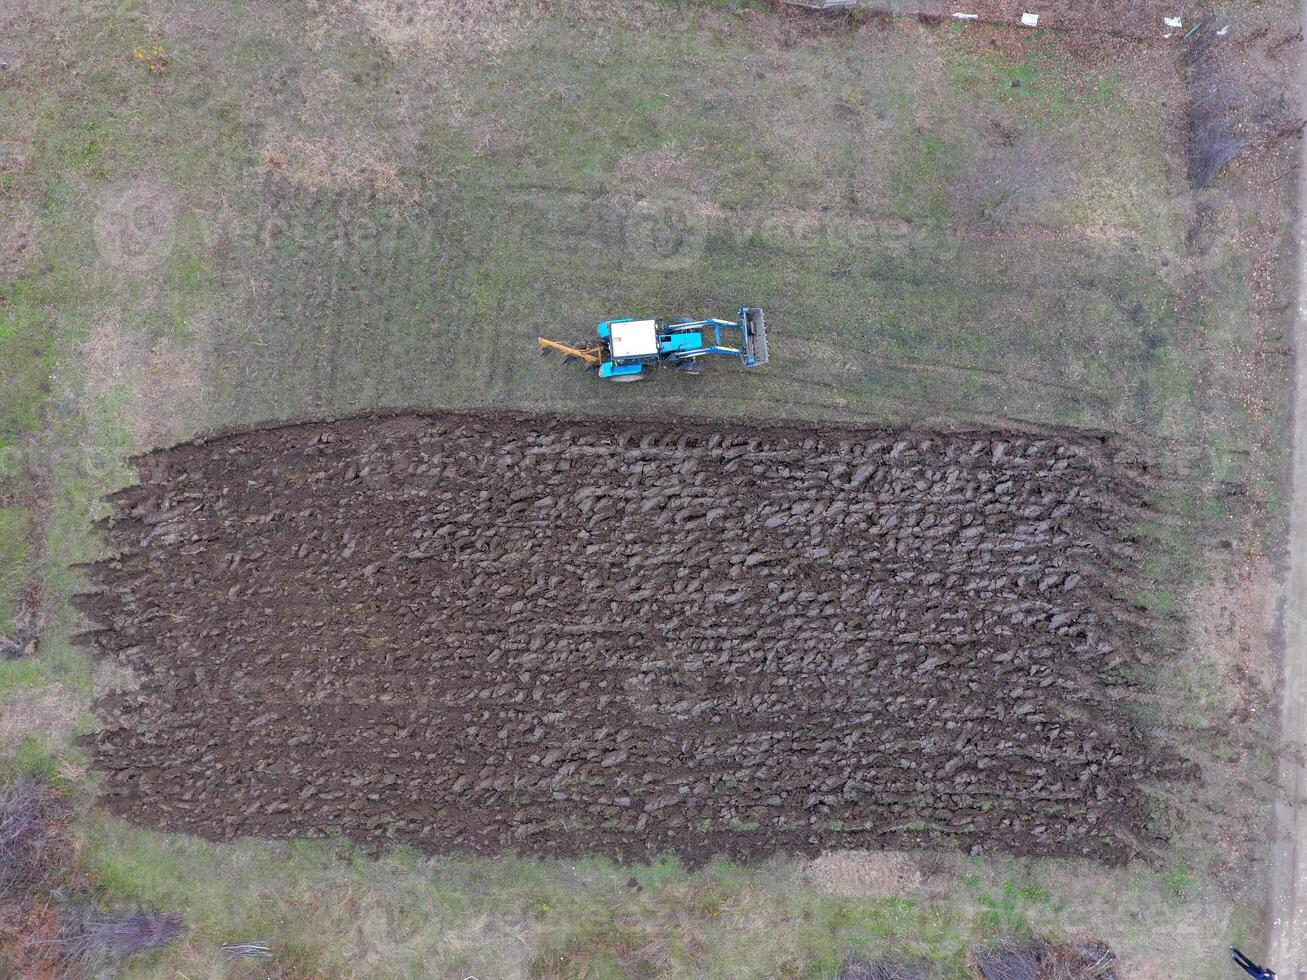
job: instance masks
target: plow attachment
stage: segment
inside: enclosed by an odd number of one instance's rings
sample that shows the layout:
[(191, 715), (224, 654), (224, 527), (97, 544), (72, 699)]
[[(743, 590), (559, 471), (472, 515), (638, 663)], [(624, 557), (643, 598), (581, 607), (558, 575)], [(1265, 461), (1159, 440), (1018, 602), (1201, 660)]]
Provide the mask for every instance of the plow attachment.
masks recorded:
[(602, 360), (602, 347), (579, 348), (541, 337), (537, 337), (542, 356), (551, 350), (559, 352), (565, 355), (565, 363), (572, 359), (578, 359), (590, 366), (598, 367)]
[(768, 350), (763, 309), (759, 308), (747, 308), (742, 311), (741, 328), (744, 337), (743, 352), (746, 366), (757, 366), (766, 364), (768, 360)]

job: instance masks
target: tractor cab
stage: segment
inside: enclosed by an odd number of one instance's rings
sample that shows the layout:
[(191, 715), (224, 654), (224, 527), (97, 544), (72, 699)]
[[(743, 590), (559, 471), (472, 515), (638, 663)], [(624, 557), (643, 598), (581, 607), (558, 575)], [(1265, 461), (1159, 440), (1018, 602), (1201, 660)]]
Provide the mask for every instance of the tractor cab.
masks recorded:
[(698, 350), (706, 351), (702, 330), (681, 327), (676, 329), (661, 327), (655, 319), (623, 319), (599, 323), (597, 330), (601, 343), (606, 341), (608, 356), (600, 365), (600, 376), (606, 380), (621, 381), (640, 380), (645, 374), (646, 368), (654, 367), (674, 354), (685, 354)]

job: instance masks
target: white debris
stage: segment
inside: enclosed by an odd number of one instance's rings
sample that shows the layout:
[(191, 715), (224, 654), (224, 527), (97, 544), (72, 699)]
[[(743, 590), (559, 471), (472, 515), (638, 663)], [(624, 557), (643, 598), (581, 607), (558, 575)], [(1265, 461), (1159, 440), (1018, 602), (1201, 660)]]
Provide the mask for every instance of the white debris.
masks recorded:
[(1039, 18), (1039, 14), (1025, 13), (1021, 14), (1021, 25), (1033, 28), (1038, 26)]
[(1216, 32), (1216, 36), (1225, 37), (1229, 30), (1229, 26), (1228, 24), (1221, 28)]
[(952, 15), (954, 19), (963, 20), (979, 20), (979, 14), (954, 12)]
[(1163, 17), (1164, 25), (1169, 28), (1178, 29), (1183, 26), (1183, 21), (1182, 17), (1176, 17), (1172, 18), (1168, 17)]
[(229, 960), (245, 957), (264, 958), (270, 958), (274, 955), (266, 941), (222, 944), (221, 948), (224, 954), (224, 959)]

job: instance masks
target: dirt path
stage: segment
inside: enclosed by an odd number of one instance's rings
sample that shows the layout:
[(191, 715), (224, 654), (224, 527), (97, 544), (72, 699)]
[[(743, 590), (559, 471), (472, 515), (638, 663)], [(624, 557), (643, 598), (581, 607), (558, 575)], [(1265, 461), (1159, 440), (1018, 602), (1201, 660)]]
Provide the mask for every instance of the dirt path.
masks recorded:
[[(1290, 569), (1284, 608), (1284, 669), (1281, 712), (1280, 787), (1276, 802), (1271, 881), (1269, 962), (1282, 980), (1307, 979), (1307, 808), (1301, 805), (1307, 790), (1307, 634), (1307, 502), (1307, 290), (1307, 180), (1299, 179), (1299, 295), (1295, 329), (1295, 407), (1290, 548)], [(1307, 58), (1300, 68), (1300, 95), (1307, 99)], [(1307, 141), (1302, 142), (1303, 161), (1307, 165)], [(1302, 15), (1307, 26), (1307, 8)]]
[(343, 834), (374, 844), (402, 840), (426, 850), (642, 853), (666, 847), (691, 859), (842, 847), (942, 847), (1127, 861), (1151, 849), (1144, 783), (1180, 771), (1133, 721), (1132, 672), (1151, 657), (1140, 612), (1119, 599), (1140, 556), (1120, 512), (1138, 504), (1138, 485), (1101, 439), (1065, 434), (776, 428), (463, 415), (403, 415), (257, 431), (154, 453), (140, 461), (141, 485), (118, 494), (109, 540), (118, 553), (91, 573), (104, 590), (81, 603), (105, 628), (92, 641), (139, 671), (142, 686), (103, 702), (95, 752), (111, 810), (153, 826), (214, 837)]

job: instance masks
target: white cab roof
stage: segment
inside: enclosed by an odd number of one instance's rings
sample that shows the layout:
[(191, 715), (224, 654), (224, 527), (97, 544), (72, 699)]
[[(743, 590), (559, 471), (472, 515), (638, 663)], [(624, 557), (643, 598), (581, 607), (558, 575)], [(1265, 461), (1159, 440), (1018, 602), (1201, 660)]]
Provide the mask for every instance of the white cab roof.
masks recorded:
[(656, 354), (658, 350), (657, 343), (657, 325), (654, 319), (645, 319), (610, 324), (610, 341), (613, 358), (643, 357)]

